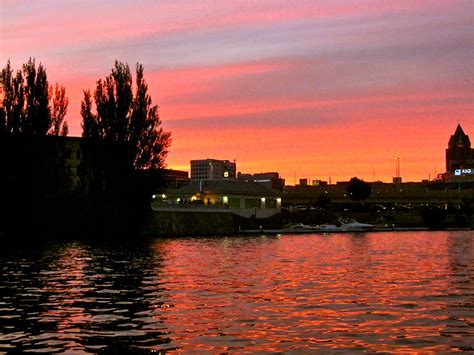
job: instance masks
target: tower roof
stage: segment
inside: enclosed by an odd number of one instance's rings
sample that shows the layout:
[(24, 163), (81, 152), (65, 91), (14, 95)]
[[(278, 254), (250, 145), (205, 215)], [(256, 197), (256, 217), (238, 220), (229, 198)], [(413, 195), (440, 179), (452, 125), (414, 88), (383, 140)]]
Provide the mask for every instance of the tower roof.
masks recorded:
[(457, 148), (455, 147), (464, 148), (470, 148), (471, 146), (470, 140), (468, 135), (465, 134), (459, 123), (453, 136), (452, 134), (448, 144), (449, 149), (450, 148)]

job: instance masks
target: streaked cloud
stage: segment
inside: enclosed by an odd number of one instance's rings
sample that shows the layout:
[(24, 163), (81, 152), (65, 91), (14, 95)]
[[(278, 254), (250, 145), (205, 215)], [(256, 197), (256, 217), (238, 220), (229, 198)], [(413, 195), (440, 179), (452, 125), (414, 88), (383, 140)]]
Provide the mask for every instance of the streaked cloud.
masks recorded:
[(355, 1), (341, 0), (311, 1), (250, 0), (246, 1), (182, 0), (140, 1), (46, 0), (40, 1), (0, 0), (0, 61), (5, 64), (9, 57), (15, 68), (32, 56), (45, 64), (51, 81), (65, 85), (70, 99), (69, 119), (72, 134), (81, 135), (79, 111), (82, 89), (94, 87), (95, 81), (109, 73), (115, 59), (130, 63), (142, 62), (154, 101), (159, 104), (164, 127), (173, 131), (173, 145), (168, 163), (184, 169), (196, 154), (231, 159), (235, 157), (249, 171), (278, 170), (289, 178), (294, 175), (295, 166), (304, 167), (298, 174), (345, 179), (357, 174), (368, 179), (376, 178), (390, 179), (392, 173), (392, 156), (402, 154), (408, 179), (426, 178), (437, 166), (442, 173), (445, 146), (458, 121), (474, 139), (474, 42), (472, 38), (474, 19), (474, 4), (473, 0)]

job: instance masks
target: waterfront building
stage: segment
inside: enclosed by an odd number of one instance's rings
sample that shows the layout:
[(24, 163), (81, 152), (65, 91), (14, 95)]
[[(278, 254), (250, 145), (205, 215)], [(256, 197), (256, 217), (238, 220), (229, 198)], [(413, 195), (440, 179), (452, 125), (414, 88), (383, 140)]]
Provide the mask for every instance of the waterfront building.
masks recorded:
[(250, 182), (254, 182), (266, 187), (269, 188), (281, 191), (283, 191), (285, 184), (285, 180), (280, 177), (278, 172), (270, 172), (251, 174), (247, 174), (239, 172), (237, 176), (239, 180)]
[(235, 179), (222, 179), (220, 180), (194, 180), (188, 185), (169, 193), (163, 201), (159, 195), (151, 206), (156, 210), (161, 208), (170, 209), (185, 209), (189, 211), (196, 210), (204, 211), (224, 209), (247, 218), (266, 218), (281, 212), (281, 197), (278, 191), (267, 188), (257, 183), (240, 181)]
[(127, 147), (118, 143), (87, 140), (77, 137), (10, 135), (4, 135), (0, 141), (0, 162), (2, 169), (0, 176), (0, 193), (4, 205), (8, 207), (0, 217), (0, 231), (10, 235), (28, 235), (77, 234), (86, 233), (90, 230), (126, 231), (125, 224), (133, 218), (128, 212), (133, 209), (130, 202), (135, 194), (134, 187), (131, 183), (132, 168), (129, 164)]
[(191, 180), (195, 180), (224, 179), (236, 179), (236, 163), (228, 160), (221, 160), (206, 158), (208, 159), (194, 160), (190, 160), (191, 170)]
[(4, 135), (0, 142), (0, 161), (4, 171), (0, 180), (6, 183), (1, 185), (6, 189), (16, 186), (20, 189), (32, 188), (36, 194), (43, 193), (48, 196), (75, 193), (89, 193), (106, 190), (116, 182), (121, 177), (129, 173), (127, 163), (127, 149), (122, 144), (102, 141), (92, 141), (77, 137), (49, 136)]
[(471, 143), (468, 135), (465, 134), (461, 126), (458, 123), (455, 133), (450, 138), (446, 152), (446, 173), (455, 177), (459, 177), (464, 176), (468, 177), (472, 175), (474, 178), (474, 149), (471, 148)]

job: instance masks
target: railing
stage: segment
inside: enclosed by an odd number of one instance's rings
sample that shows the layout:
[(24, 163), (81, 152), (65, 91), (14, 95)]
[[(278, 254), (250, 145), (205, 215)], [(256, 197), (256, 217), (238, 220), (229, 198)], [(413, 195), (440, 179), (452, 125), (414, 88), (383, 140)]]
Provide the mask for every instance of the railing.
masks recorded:
[(173, 203), (169, 203), (151, 202), (151, 206), (153, 210), (181, 210), (227, 210), (228, 206), (221, 204), (210, 205), (196, 204), (189, 203), (185, 204)]

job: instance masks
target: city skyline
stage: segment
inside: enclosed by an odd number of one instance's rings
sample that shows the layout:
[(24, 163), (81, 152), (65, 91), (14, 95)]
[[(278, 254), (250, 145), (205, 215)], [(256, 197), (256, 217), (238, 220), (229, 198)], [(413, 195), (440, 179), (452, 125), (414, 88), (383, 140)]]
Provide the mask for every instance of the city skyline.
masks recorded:
[(132, 67), (138, 62), (145, 66), (145, 75), (154, 103), (159, 105), (163, 128), (171, 131), (173, 141), (167, 161), (169, 169), (189, 170), (189, 160), (210, 158), (236, 160), (238, 170), (247, 173), (277, 171), (291, 184), (300, 178), (340, 181), (356, 176), (368, 180), (390, 181), (396, 171), (395, 158), (401, 156), (401, 175), (404, 181), (418, 181), (444, 172), (444, 156), (451, 135), (459, 122), (468, 136), (474, 134), (474, 42), (472, 36), (474, 17), (474, 1), (351, 1), (291, 2), (277, 1), (217, 2), (209, 0), (180, 3), (173, 1), (105, 1), (100, 3), (89, 1), (44, 1), (32, 3), (20, 0), (0, 0), (0, 60), (3, 68), (9, 58), (15, 70), (31, 56), (46, 67), (50, 83), (65, 85), (70, 102), (68, 116), (71, 136), (80, 136), (80, 105), (83, 89), (94, 89), (97, 80), (109, 74), (115, 60), (126, 62)]

